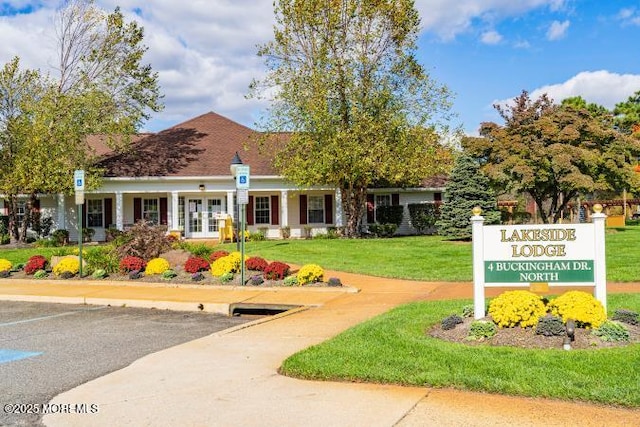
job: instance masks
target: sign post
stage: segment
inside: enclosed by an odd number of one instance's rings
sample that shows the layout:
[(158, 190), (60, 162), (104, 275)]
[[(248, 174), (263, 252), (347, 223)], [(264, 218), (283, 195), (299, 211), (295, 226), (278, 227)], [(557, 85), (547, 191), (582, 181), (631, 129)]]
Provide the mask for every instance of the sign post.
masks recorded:
[(513, 286), (518, 287), (528, 286), (532, 290), (546, 290), (550, 286), (595, 286), (594, 297), (601, 302), (606, 311), (606, 273), (604, 227), (606, 215), (601, 213), (602, 209), (601, 205), (595, 205), (592, 224), (504, 225), (483, 226), (484, 221), (479, 208), (474, 209), (472, 219), (474, 295), (474, 317), (479, 319), (485, 316), (485, 287)]
[(78, 226), (79, 264), (79, 276), (83, 277), (83, 258), (82, 260), (83, 229), (82, 206), (84, 203), (85, 175), (85, 170), (76, 170), (74, 173), (74, 181), (75, 197), (77, 210)]
[(250, 167), (245, 165), (239, 165), (236, 169), (236, 179), (237, 201), (241, 208), (240, 219), (240, 235), (241, 233), (240, 241), (241, 263), (240, 265), (241, 269), (241, 285), (245, 285), (245, 265), (244, 261), (245, 253), (245, 240), (246, 218), (246, 206), (249, 200), (248, 193), (250, 185)]

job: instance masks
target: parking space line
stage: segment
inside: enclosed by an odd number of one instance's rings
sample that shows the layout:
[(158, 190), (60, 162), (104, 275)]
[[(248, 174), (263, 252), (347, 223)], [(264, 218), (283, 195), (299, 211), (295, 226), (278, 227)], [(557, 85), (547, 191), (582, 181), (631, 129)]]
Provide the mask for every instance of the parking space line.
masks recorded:
[(42, 352), (30, 352), (15, 350), (4, 349), (0, 349), (0, 364), (32, 357), (37, 356), (42, 354)]
[(8, 322), (4, 323), (0, 323), (0, 327), (7, 326), (12, 326), (20, 324), (27, 323), (54, 318), (76, 314), (83, 312), (101, 310), (106, 308), (106, 306), (100, 306), (96, 307), (68, 312), (66, 312), (50, 315), (16, 321)]

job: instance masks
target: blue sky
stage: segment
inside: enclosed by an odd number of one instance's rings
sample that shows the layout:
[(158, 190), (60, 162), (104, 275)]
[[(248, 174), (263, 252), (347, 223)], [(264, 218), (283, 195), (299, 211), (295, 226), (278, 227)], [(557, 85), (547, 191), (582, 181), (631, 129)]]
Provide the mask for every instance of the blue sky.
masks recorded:
[[(417, 54), (420, 61), (437, 81), (446, 85), (456, 94), (453, 109), (459, 115), (454, 125), (460, 125), (467, 133), (474, 134), (482, 121), (500, 121), (491, 104), (507, 102), (527, 89), (534, 97), (546, 92), (556, 100), (577, 95), (610, 108), (640, 89), (640, 66), (637, 43), (640, 38), (640, 1), (624, 0), (415, 0), (423, 23)], [(245, 99), (250, 79), (261, 77), (265, 71), (261, 60), (256, 57), (256, 45), (268, 41), (272, 35), (272, 0), (108, 0), (96, 0), (96, 4), (110, 12), (118, 5), (129, 19), (136, 19), (145, 29), (145, 43), (149, 48), (146, 59), (158, 73), (166, 107), (146, 125), (145, 130), (158, 131), (208, 111), (215, 111), (252, 128), (264, 103)], [(23, 65), (55, 73), (55, 37), (51, 20), (58, 1), (13, 0), (0, 2), (0, 62), (6, 63), (15, 55), (20, 56)]]

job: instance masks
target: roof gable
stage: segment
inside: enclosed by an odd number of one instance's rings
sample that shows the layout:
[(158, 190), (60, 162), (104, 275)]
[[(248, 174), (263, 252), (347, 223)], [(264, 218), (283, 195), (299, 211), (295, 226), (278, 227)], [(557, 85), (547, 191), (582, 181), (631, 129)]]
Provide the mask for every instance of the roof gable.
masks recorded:
[(105, 168), (107, 177), (130, 177), (153, 176), (174, 177), (197, 176), (219, 176), (230, 175), (229, 166), (236, 150), (245, 164), (251, 166), (252, 175), (277, 175), (271, 164), (272, 160), (269, 156), (259, 153), (255, 141), (262, 134), (215, 113), (209, 112), (157, 133), (143, 136), (133, 141), (125, 152), (108, 152), (99, 159), (98, 166)]

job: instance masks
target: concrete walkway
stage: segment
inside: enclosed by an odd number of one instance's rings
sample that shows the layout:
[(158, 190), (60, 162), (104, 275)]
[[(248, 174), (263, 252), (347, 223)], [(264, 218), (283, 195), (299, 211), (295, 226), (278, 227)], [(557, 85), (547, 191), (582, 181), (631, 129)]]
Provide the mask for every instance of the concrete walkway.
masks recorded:
[[(640, 426), (640, 411), (540, 399), (530, 399), (430, 388), (304, 381), (281, 376), (276, 372), (283, 360), (294, 352), (323, 341), (354, 325), (408, 301), (472, 297), (472, 286), (467, 283), (431, 283), (374, 278), (327, 271), (327, 275), (340, 277), (343, 283), (359, 289), (291, 289), (272, 291), (253, 289), (209, 289), (194, 287), (184, 289), (161, 286), (84, 285), (16, 284), (12, 280), (0, 281), (0, 299), (42, 300), (96, 303), (109, 303), (174, 308), (192, 308), (202, 304), (212, 310), (237, 302), (303, 305), (307, 307), (225, 331), (144, 357), (126, 368), (85, 384), (56, 397), (53, 404), (98, 404), (99, 412), (95, 414), (60, 414), (44, 416), (45, 425), (54, 426), (249, 426), (477, 426)], [(608, 292), (640, 292), (640, 284), (610, 284)]]

